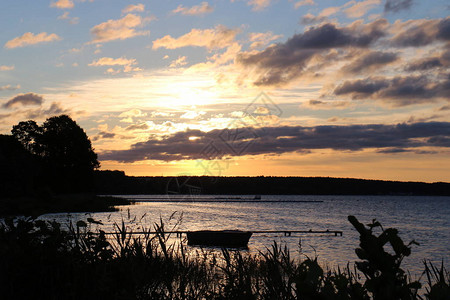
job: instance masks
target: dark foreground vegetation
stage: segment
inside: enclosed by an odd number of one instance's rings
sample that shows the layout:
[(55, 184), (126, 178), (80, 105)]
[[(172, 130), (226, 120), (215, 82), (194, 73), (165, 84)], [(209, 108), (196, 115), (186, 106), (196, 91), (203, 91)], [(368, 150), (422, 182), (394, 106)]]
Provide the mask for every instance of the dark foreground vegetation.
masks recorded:
[[(292, 259), (289, 250), (274, 243), (271, 249), (257, 255), (223, 249), (219, 256), (205, 250), (191, 251), (183, 244), (170, 244), (162, 223), (153, 225), (157, 235), (131, 236), (123, 224), (116, 227), (116, 233), (112, 241), (101, 230), (97, 233), (90, 232), (88, 223), (80, 220), (66, 231), (57, 222), (6, 219), (0, 227), (0, 291), (2, 299), (219, 299), (370, 299), (380, 300), (409, 299), (450, 299), (450, 276), (443, 266), (438, 268), (424, 261), (424, 273), (420, 281), (413, 281), (401, 267), (402, 258), (411, 254), (410, 244), (405, 245), (394, 229), (383, 229), (379, 223), (374, 221), (366, 227), (350, 215), (349, 220), (360, 234), (360, 246), (355, 250), (360, 260), (355, 265), (335, 270), (324, 270), (314, 258)], [(421, 296), (417, 291), (423, 287)], [(88, 218), (86, 222), (97, 222)]]
[(96, 171), (94, 175), (96, 192), (104, 194), (207, 194), (228, 195), (232, 194), (239, 195), (295, 195), (423, 195), (450, 196), (450, 183), (438, 182), (434, 183), (389, 181), (323, 177), (275, 177), (269, 176), (247, 177), (217, 177), (203, 176), (155, 177), (137, 177), (127, 176), (121, 171)]

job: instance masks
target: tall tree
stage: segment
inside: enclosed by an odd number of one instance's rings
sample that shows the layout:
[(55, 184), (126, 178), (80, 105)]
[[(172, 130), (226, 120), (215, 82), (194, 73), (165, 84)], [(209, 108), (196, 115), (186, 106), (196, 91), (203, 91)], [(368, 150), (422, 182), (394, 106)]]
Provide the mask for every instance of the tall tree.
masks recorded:
[(50, 164), (62, 169), (73, 169), (91, 171), (100, 166), (97, 156), (92, 147), (91, 142), (82, 128), (67, 115), (61, 115), (53, 117), (47, 119), (42, 127), (42, 134), (39, 140), (41, 149), (41, 156)]
[(42, 126), (38, 126), (35, 121), (32, 120), (21, 122), (17, 125), (13, 126), (12, 133), (15, 139), (19, 141), (30, 153), (39, 158), (43, 165), (42, 176), (45, 180), (47, 185), (57, 192), (75, 192), (88, 190), (92, 187), (93, 177), (93, 171), (100, 166), (96, 154), (88, 137), (84, 131), (76, 122), (66, 115), (52, 117), (47, 119)]

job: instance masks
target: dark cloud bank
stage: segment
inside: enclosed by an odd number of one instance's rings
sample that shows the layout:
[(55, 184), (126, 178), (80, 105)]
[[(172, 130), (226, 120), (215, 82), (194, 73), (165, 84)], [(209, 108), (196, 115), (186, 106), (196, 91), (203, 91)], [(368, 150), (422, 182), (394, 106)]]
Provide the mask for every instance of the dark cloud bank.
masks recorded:
[(25, 106), (32, 105), (36, 105), (40, 106), (43, 102), (43, 97), (39, 95), (32, 93), (29, 93), (25, 94), (21, 94), (14, 97), (2, 105), (5, 108), (12, 108), (12, 107), (20, 105)]
[(364, 79), (351, 81), (346, 81), (342, 84), (336, 87), (333, 92), (336, 95), (348, 95), (355, 99), (373, 98), (380, 99), (386, 99), (396, 106), (401, 106), (413, 104), (431, 102), (438, 98), (450, 100), (450, 75), (448, 75), (442, 80), (438, 82), (434, 82), (424, 75), (399, 76), (392, 78), (369, 77)]
[(263, 74), (255, 83), (255, 85), (274, 85), (286, 83), (301, 75), (307, 64), (314, 56), (322, 53), (326, 50), (332, 49), (352, 47), (361, 48), (366, 48), (373, 43), (385, 35), (385, 29), (388, 24), (386, 20), (382, 19), (368, 24), (358, 26), (338, 27), (333, 24), (324, 24), (318, 27), (312, 27), (303, 33), (294, 35), (284, 43), (280, 43), (256, 54), (242, 53), (237, 57), (237, 61), (245, 66), (256, 66)]
[[(145, 142), (136, 143), (128, 150), (109, 151), (100, 155), (101, 160), (111, 160), (123, 162), (131, 162), (148, 159), (169, 161), (187, 159), (213, 159), (231, 156), (267, 154), (280, 154), (290, 152), (306, 152), (316, 149), (328, 149), (354, 151), (371, 148), (383, 153), (392, 153), (410, 151), (404, 148), (412, 149), (425, 146), (450, 147), (450, 122), (428, 122), (423, 123), (388, 125), (361, 125), (304, 127), (300, 126), (291, 127), (241, 128), (237, 131), (228, 129), (205, 132), (198, 130), (189, 130), (166, 136), (161, 139), (154, 137)], [(195, 141), (188, 138), (196, 136)], [(425, 152), (415, 151), (419, 153)]]
[[(437, 47), (443, 50), (439, 57), (426, 57), (419, 61), (408, 62), (404, 69), (403, 78), (386, 78), (373, 82), (371, 78), (364, 79), (367, 83), (365, 89), (372, 87), (376, 89), (377, 95), (371, 92), (370, 96), (380, 96), (382, 100), (397, 94), (401, 97), (408, 93), (406, 85), (415, 77), (420, 80), (417, 94), (411, 92), (415, 99), (419, 97), (440, 97), (449, 98), (448, 88), (449, 82), (448, 78), (435, 78), (437, 73), (418, 76), (414, 73), (439, 68), (445, 71), (450, 64), (450, 54), (444, 45), (450, 41), (450, 16), (444, 19), (424, 20), (415, 20), (393, 29), (386, 19), (380, 19), (367, 24), (356, 23), (340, 27), (331, 23), (325, 23), (318, 26), (311, 27), (304, 32), (294, 35), (285, 42), (270, 46), (264, 50), (256, 53), (244, 52), (238, 55), (236, 61), (243, 66), (255, 70), (257, 78), (253, 83), (257, 86), (277, 86), (284, 85), (307, 74), (312, 71), (320, 73), (321, 66), (326, 66), (349, 55), (356, 49), (361, 55), (357, 56), (354, 61), (343, 67), (341, 71), (348, 74), (365, 76), (370, 75), (370, 71), (384, 67), (401, 59), (399, 50), (409, 47), (422, 47), (436, 43)], [(411, 1), (387, 1), (385, 11), (398, 11), (407, 8), (411, 5)], [(373, 50), (378, 44), (391, 47), (390, 52), (377, 51)], [(414, 104), (418, 101), (398, 101), (399, 105)], [(390, 87), (385, 91), (379, 90), (376, 85), (383, 88)], [(310, 66), (314, 60), (316, 65)], [(435, 81), (436, 85), (430, 84)]]

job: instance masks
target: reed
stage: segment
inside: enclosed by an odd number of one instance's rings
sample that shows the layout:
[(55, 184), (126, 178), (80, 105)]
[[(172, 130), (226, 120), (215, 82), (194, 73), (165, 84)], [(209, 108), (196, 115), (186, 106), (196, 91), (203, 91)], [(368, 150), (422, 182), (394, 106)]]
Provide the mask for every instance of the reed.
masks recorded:
[[(64, 230), (60, 223), (27, 219), (5, 219), (0, 226), (0, 298), (5, 299), (228, 299), (431, 299), (450, 299), (450, 276), (443, 264), (438, 268), (428, 261), (424, 261), (424, 294), (418, 294), (422, 282), (410, 280), (406, 272), (401, 269), (401, 262), (404, 256), (409, 255), (410, 244), (404, 244), (395, 230), (382, 228), (379, 224), (374, 222), (367, 227), (350, 216), (350, 220), (361, 235), (360, 246), (356, 251), (361, 261), (335, 270), (324, 270), (315, 258), (296, 259), (291, 256), (289, 249), (274, 242), (271, 247), (257, 254), (251, 254), (225, 248), (219, 253), (205, 249), (188, 247), (182, 240), (170, 242), (165, 223), (161, 219), (150, 228), (143, 228), (144, 232), (157, 231), (156, 236), (148, 233), (138, 236), (131, 235), (124, 221), (115, 225), (115, 235), (111, 241), (103, 231), (93, 232), (91, 225), (97, 222), (91, 218), (70, 225)], [(382, 246), (394, 248), (389, 254)]]

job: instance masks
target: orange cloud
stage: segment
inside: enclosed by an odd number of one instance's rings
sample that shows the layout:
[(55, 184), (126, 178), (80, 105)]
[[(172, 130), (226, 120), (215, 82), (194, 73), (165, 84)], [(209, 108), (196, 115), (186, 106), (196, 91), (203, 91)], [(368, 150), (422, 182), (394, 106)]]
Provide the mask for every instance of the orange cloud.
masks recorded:
[(170, 67), (177, 67), (182, 66), (187, 64), (186, 57), (187, 56), (179, 56), (181, 57), (177, 57), (179, 58), (171, 62)]
[(138, 67), (133, 66), (137, 63), (136, 59), (129, 59), (122, 57), (116, 59), (108, 57), (103, 57), (95, 61), (94, 61), (88, 65), (90, 66), (124, 66), (122, 70), (114, 70), (113, 68), (109, 68), (106, 72), (106, 73), (113, 74), (117, 74), (123, 71), (125, 73), (138, 71), (142, 71), (143, 70)]
[(213, 12), (215, 10), (207, 3), (209, 2), (203, 2), (199, 5), (197, 5), (189, 8), (184, 6), (180, 5), (174, 10), (173, 9), (172, 13), (179, 13), (183, 15), (200, 15)]
[(50, 7), (55, 7), (59, 9), (70, 9), (74, 7), (74, 3), (70, 0), (58, 0), (58, 1), (51, 3)]
[(40, 33), (36, 35), (30, 32), (27, 32), (21, 36), (13, 39), (7, 42), (4, 47), (9, 49), (31, 45), (37, 44), (40, 43), (56, 41), (61, 39), (58, 35), (54, 34), (48, 34), (45, 32)]
[(365, 0), (367, 1), (358, 2), (346, 9), (344, 11), (347, 16), (351, 18), (359, 18), (363, 16), (370, 10), (381, 3), (381, 0)]
[(92, 43), (99, 43), (112, 41), (117, 39), (122, 40), (138, 36), (144, 35), (148, 35), (150, 31), (136, 31), (135, 27), (142, 26), (144, 21), (141, 17), (133, 14), (127, 14), (126, 16), (120, 19), (116, 20), (109, 20), (93, 27), (91, 30), (93, 37)]
[(139, 4), (133, 5), (131, 4), (127, 6), (122, 10), (123, 15), (124, 14), (129, 13), (134, 11), (139, 12), (143, 12), (145, 9), (145, 5), (143, 4)]
[(264, 9), (268, 6), (270, 5), (270, 0), (250, 0), (248, 3), (248, 5), (252, 6), (252, 10), (257, 11), (263, 10)]
[(105, 66), (120, 65), (122, 66), (136, 64), (136, 59), (127, 59), (123, 57), (121, 57), (116, 59), (108, 57), (103, 57), (95, 61), (94, 61), (88, 65), (91, 66)]
[(263, 33), (250, 33), (249, 35), (249, 39), (252, 43), (249, 47), (253, 49), (261, 47), (266, 45), (273, 41), (278, 39), (282, 37), (282, 35), (275, 35), (270, 31)]
[(210, 49), (219, 49), (227, 47), (233, 43), (236, 36), (241, 30), (236, 29), (229, 29), (222, 25), (218, 25), (213, 29), (193, 29), (188, 33), (177, 38), (173, 38), (172, 36), (168, 35), (154, 41), (152, 48), (156, 49), (160, 48), (173, 49), (190, 46), (203, 47)]
[(0, 71), (10, 71), (15, 69), (15, 66), (14, 65), (8, 66), (4, 65), (0, 65)]
[(301, 0), (303, 1), (299, 1), (294, 4), (294, 8), (296, 9), (302, 6), (309, 5), (315, 5), (315, 2), (312, 0)]

